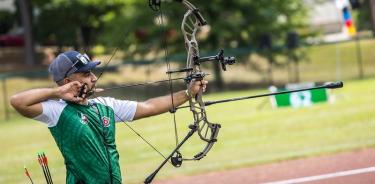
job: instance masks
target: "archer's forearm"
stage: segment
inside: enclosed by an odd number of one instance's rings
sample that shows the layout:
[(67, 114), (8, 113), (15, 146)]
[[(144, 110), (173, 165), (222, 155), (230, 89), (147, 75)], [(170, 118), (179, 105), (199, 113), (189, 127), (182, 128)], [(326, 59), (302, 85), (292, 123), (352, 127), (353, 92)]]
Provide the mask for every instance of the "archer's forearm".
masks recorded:
[(12, 106), (13, 104), (19, 106), (30, 106), (44, 101), (53, 98), (57, 98), (58, 96), (58, 92), (57, 88), (42, 88), (38, 89), (33, 89), (22, 92), (16, 94), (11, 97), (11, 102)]
[(34, 117), (39, 114), (42, 113), (42, 109), (41, 105), (37, 105), (44, 101), (53, 98), (57, 98), (58, 96), (58, 92), (57, 88), (41, 88), (39, 89), (33, 89), (18, 93), (12, 96), (10, 102), (11, 104), (18, 112), (27, 117)]
[[(164, 96), (158, 97), (150, 99), (144, 102), (139, 102), (138, 105), (135, 117), (134, 119), (139, 119), (168, 112), (169, 110), (173, 109), (172, 103), (172, 99), (170, 95), (166, 95)], [(175, 107), (179, 106), (184, 103), (188, 100), (188, 97), (185, 91), (180, 91), (173, 94), (173, 103)]]
[[(146, 103), (150, 104), (155, 107), (158, 111), (157, 114), (161, 114), (162, 113), (167, 112), (172, 109), (173, 109), (171, 95), (165, 95), (167, 96), (158, 97), (147, 100)], [(180, 92), (173, 93), (173, 103), (174, 107), (177, 107), (181, 105), (187, 101), (188, 99), (188, 97), (185, 91), (178, 91)]]

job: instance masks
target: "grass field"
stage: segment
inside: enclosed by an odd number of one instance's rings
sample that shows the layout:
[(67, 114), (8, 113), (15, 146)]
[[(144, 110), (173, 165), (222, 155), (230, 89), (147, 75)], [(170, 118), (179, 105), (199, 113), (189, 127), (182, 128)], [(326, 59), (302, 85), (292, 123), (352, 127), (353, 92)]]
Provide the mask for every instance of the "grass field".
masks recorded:
[[(168, 166), (162, 169), (156, 179), (175, 177), (182, 175), (191, 175), (211, 171), (224, 170), (295, 158), (326, 154), (356, 149), (362, 149), (375, 146), (375, 96), (375, 79), (345, 81), (344, 88), (332, 91), (336, 99), (334, 103), (319, 104), (308, 108), (298, 109), (287, 108), (279, 109), (274, 109), (267, 103), (263, 108), (259, 108), (266, 98), (217, 105), (207, 109), (210, 121), (222, 123), (222, 127), (218, 141), (207, 157), (198, 162), (186, 162), (178, 169)], [(27, 179), (23, 173), (23, 166), (26, 165), (31, 173), (35, 183), (43, 183), (44, 178), (36, 159), (37, 152), (44, 151), (49, 158), (51, 172), (55, 183), (64, 183), (65, 177), (64, 162), (47, 128), (41, 124), (31, 120), (13, 116), (11, 121), (0, 123), (0, 140), (1, 144), (0, 161), (0, 183), (28, 183)], [(123, 179), (125, 183), (139, 183), (160, 164), (162, 158), (144, 143), (123, 124), (119, 123), (117, 127), (117, 144), (120, 155)], [(169, 113), (159, 116), (150, 118), (131, 123), (132, 127), (139, 131), (144, 137), (152, 142), (162, 153), (167, 154), (174, 146), (174, 137), (172, 117)], [(206, 96), (205, 100), (210, 100), (264, 93), (267, 90), (246, 90), (236, 92), (218, 93)], [(184, 110), (177, 113), (177, 119), (180, 138), (187, 132), (187, 126), (191, 120), (190, 112)], [(200, 151), (204, 145), (194, 136), (182, 149), (183, 155), (189, 157)]]

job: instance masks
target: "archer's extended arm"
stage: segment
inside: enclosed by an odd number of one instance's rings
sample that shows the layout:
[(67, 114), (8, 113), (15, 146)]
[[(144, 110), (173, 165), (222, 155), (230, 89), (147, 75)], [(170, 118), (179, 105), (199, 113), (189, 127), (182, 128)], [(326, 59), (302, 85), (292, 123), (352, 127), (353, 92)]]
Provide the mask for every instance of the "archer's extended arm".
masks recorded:
[[(173, 103), (172, 102), (172, 100), (171, 95), (167, 95), (150, 99), (146, 101), (138, 103), (136, 113), (134, 119), (139, 119), (155, 115), (161, 114), (167, 112), (181, 105), (186, 102), (190, 98), (187, 93), (183, 90), (173, 94)], [(207, 81), (197, 81), (193, 82), (190, 88), (193, 97), (194, 95), (198, 93), (201, 88), (205, 89), (206, 87)], [(176, 107), (172, 107), (172, 103), (173, 104)]]

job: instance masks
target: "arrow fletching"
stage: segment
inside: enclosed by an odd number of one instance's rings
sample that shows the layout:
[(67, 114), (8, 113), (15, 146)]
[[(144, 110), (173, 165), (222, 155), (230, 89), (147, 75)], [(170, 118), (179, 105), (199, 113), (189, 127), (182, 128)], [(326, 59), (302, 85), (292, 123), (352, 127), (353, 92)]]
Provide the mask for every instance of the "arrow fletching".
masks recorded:
[(48, 161), (46, 156), (45, 155), (43, 151), (42, 155), (43, 161), (45, 165), (48, 165)]
[(27, 169), (26, 166), (24, 166), (25, 174), (29, 179), (31, 183), (32, 184), (34, 184), (30, 174)]
[(41, 157), (39, 153), (37, 155), (39, 164), (42, 166), (43, 165)]
[(26, 167), (27, 166), (24, 166), (25, 174), (27, 177), (30, 177), (30, 175)]

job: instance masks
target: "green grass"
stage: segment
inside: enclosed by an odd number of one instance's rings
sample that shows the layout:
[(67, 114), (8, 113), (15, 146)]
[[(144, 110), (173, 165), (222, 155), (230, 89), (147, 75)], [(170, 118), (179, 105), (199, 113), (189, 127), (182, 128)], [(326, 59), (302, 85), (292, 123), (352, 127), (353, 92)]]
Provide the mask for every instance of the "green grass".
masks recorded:
[[(268, 103), (263, 108), (259, 108), (266, 98), (215, 105), (207, 109), (209, 120), (213, 122), (218, 122), (222, 124), (219, 139), (207, 157), (198, 162), (184, 162), (181, 168), (176, 169), (171, 166), (167, 166), (160, 171), (157, 179), (197, 174), (212, 171), (225, 170), (290, 159), (326, 154), (375, 146), (375, 97), (375, 78), (358, 81), (346, 81), (344, 88), (332, 91), (337, 100), (333, 103), (325, 103), (302, 109), (294, 109), (290, 108), (272, 109)], [(47, 128), (40, 123), (19, 117), (13, 117), (11, 121), (0, 123), (0, 142), (1, 146), (0, 159), (0, 183), (27, 183), (27, 179), (23, 173), (23, 166), (27, 165), (35, 183), (43, 183), (43, 175), (36, 160), (36, 153), (44, 150), (49, 158), (51, 172), (55, 183), (65, 183), (65, 169), (63, 160)], [(117, 144), (120, 155), (123, 179), (125, 183), (139, 183), (160, 164), (162, 158), (143, 142), (123, 124), (119, 123), (117, 127)], [(131, 126), (136, 129), (162, 152), (167, 155), (174, 146), (174, 134), (171, 114), (165, 114), (131, 123)], [(192, 156), (203, 149), (203, 145), (195, 136), (180, 150), (184, 156)], [(187, 126), (191, 120), (190, 112), (185, 110), (177, 112), (177, 120), (180, 138), (187, 132)], [(205, 99), (210, 100), (264, 93), (265, 90), (249, 91), (210, 94)]]
[[(329, 80), (348, 79), (359, 78), (359, 69), (357, 53), (357, 43), (354, 41), (340, 43), (315, 46), (309, 47), (307, 50), (310, 61), (308, 62), (301, 63), (301, 80), (304, 81), (313, 79), (315, 81), (320, 80), (324, 81)], [(359, 42), (361, 53), (361, 57), (363, 68), (363, 72), (365, 77), (371, 76), (375, 76), (375, 53), (373, 52), (373, 48), (375, 44), (375, 39), (366, 39)]]

